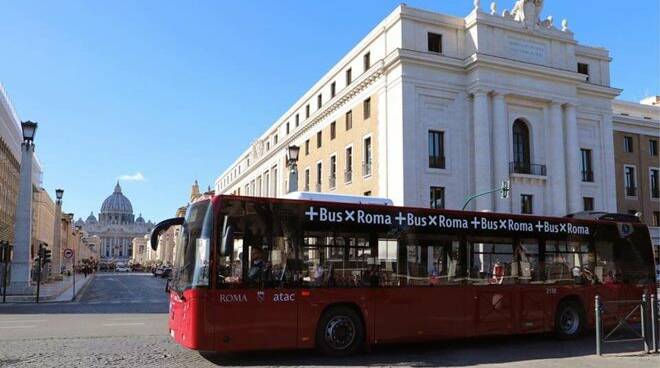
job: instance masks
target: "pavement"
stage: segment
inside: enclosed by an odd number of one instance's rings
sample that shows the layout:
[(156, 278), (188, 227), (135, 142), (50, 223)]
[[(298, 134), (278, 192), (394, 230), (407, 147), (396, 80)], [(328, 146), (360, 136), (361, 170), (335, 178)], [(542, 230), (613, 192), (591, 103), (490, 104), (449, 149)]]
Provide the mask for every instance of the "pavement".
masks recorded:
[[(50, 301), (57, 302), (67, 302), (74, 299), (73, 276), (63, 276), (63, 279), (59, 281), (51, 281), (40, 284), (39, 298), (40, 302), (46, 302)], [(12, 303), (18, 302), (33, 303), (36, 299), (36, 286), (34, 287), (35, 293), (34, 295), (7, 295), (6, 298), (7, 302)], [(76, 274), (76, 283), (75, 294), (77, 295), (94, 276), (94, 274), (91, 274), (86, 277), (82, 274)]]
[(164, 289), (166, 280), (146, 274), (101, 274), (92, 279), (73, 302), (65, 303), (25, 304), (14, 303), (0, 306), (0, 367), (205, 367), (228, 366), (411, 366), (465, 367), (474, 366), (490, 368), (499, 367), (524, 367), (561, 368), (570, 367), (625, 368), (660, 367), (660, 355), (642, 354), (640, 343), (607, 344), (604, 348), (605, 354), (602, 358), (595, 355), (595, 343), (593, 335), (570, 341), (560, 341), (545, 335), (538, 335), (441, 342), (430, 344), (401, 345), (377, 347), (370, 352), (347, 358), (323, 357), (313, 351), (285, 351), (236, 354), (203, 354), (183, 348), (172, 342), (167, 333), (168, 303)]

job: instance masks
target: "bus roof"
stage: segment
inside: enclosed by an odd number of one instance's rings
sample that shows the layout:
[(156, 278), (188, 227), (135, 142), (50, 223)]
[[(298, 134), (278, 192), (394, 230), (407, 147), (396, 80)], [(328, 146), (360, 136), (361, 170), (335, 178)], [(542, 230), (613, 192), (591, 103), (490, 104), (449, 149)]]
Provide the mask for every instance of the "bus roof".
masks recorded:
[(392, 200), (382, 197), (360, 196), (333, 194), (310, 192), (291, 192), (282, 197), (286, 199), (301, 200), (313, 201), (332, 202), (344, 203), (363, 204), (383, 205), (392, 206), (393, 204)]

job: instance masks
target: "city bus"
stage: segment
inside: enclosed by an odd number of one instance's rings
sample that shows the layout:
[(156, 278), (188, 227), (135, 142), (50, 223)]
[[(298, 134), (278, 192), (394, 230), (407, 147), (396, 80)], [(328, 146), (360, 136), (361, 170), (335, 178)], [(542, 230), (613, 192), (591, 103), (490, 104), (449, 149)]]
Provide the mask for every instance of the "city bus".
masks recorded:
[(641, 298), (642, 293), (655, 293), (654, 263), (648, 228), (634, 216), (590, 212), (564, 217), (547, 217), (392, 206), (388, 201), (339, 199), (325, 194), (307, 194), (296, 200), (223, 195), (207, 196), (189, 205), (185, 217), (161, 221), (152, 232), (151, 245), (156, 250), (158, 234), (173, 225), (181, 226), (172, 278), (169, 284), (169, 334), (182, 346), (200, 351), (233, 352), (256, 350), (316, 348), (329, 355), (348, 355), (367, 347), (383, 344), (502, 335), (554, 332), (560, 339), (572, 338), (594, 325), (594, 298), (597, 293), (605, 300)]

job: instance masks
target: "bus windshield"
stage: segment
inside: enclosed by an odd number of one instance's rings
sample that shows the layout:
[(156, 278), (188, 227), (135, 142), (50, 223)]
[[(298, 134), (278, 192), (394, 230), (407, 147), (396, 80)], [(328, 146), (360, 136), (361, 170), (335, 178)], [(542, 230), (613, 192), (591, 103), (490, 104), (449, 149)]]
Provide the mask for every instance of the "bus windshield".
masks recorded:
[(208, 272), (210, 252), (210, 242), (212, 233), (213, 215), (212, 207), (209, 200), (205, 200), (193, 204), (188, 208), (182, 228), (180, 232), (177, 252), (173, 269), (173, 276), (171, 284), (171, 288), (177, 291), (181, 292), (192, 287), (204, 286), (208, 286)]

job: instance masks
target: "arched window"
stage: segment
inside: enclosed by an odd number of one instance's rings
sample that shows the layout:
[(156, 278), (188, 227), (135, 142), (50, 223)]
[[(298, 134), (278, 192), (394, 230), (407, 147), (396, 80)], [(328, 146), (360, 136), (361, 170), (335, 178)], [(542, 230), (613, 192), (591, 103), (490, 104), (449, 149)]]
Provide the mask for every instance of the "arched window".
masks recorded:
[(513, 126), (513, 156), (516, 172), (528, 172), (530, 169), (530, 145), (529, 130), (526, 123), (520, 119), (515, 119)]

